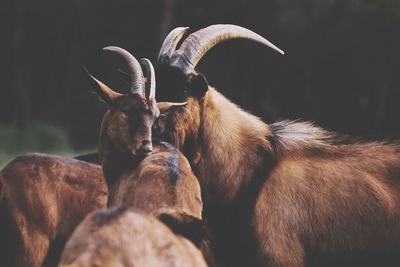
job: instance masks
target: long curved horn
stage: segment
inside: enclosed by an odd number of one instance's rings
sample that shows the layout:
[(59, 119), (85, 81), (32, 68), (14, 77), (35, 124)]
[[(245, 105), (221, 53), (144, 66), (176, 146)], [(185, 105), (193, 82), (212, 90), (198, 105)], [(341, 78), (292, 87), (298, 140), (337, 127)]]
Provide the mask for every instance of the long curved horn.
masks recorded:
[(156, 86), (155, 73), (154, 68), (150, 60), (146, 58), (142, 58), (140, 61), (140, 63), (144, 68), (146, 75), (146, 81), (145, 85), (146, 91), (150, 92), (149, 93), (149, 99), (155, 99), (156, 90)]
[(164, 41), (162, 45), (159, 54), (158, 59), (159, 63), (160, 61), (169, 60), (175, 51), (177, 45), (189, 28), (190, 27), (177, 27), (168, 34)]
[(171, 64), (181, 69), (186, 73), (191, 72), (206, 52), (216, 45), (227, 40), (236, 39), (247, 39), (266, 45), (284, 55), (283, 51), (261, 36), (250, 30), (237, 25), (221, 24), (217, 24), (204, 28), (189, 35), (185, 40), (177, 51), (172, 55)]
[(136, 58), (127, 51), (126, 50), (119, 47), (113, 46), (109, 46), (103, 48), (104, 51), (108, 51), (113, 52), (121, 56), (126, 62), (128, 66), (128, 74), (130, 75), (131, 79), (131, 86), (130, 90), (132, 94), (135, 93), (145, 96), (145, 83), (143, 73), (140, 65)]

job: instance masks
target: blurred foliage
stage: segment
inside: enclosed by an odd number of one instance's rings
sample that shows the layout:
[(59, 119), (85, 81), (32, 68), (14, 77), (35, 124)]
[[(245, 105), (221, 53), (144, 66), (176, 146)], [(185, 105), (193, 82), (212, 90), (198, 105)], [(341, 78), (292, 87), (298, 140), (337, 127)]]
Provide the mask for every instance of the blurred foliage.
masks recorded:
[(12, 127), (0, 125), (0, 138), (2, 146), (0, 152), (0, 167), (4, 166), (11, 160), (17, 156), (25, 153), (34, 152), (48, 153), (69, 156), (77, 153), (72, 148), (66, 133), (63, 129), (43, 124), (33, 124), (30, 128), (22, 130)]

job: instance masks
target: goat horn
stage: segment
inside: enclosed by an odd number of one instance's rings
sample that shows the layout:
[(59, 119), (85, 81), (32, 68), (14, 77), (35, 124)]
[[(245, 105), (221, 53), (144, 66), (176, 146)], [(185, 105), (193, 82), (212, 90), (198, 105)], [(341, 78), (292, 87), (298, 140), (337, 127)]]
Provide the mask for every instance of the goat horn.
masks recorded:
[(181, 69), (186, 73), (191, 72), (206, 52), (216, 45), (224, 41), (234, 39), (247, 39), (266, 45), (284, 55), (283, 51), (261, 36), (250, 30), (237, 25), (217, 24), (204, 28), (189, 35), (184, 41), (178, 50), (172, 55), (171, 64), (176, 66)]
[(139, 63), (134, 56), (124, 49), (114, 46), (109, 46), (103, 48), (104, 51), (108, 51), (113, 52), (121, 56), (126, 62), (128, 66), (128, 73), (131, 78), (131, 86), (130, 91), (132, 94), (135, 93), (145, 96), (145, 90), (144, 85), (145, 83), (142, 70), (140, 65)]
[(175, 51), (177, 45), (189, 28), (190, 27), (177, 27), (168, 34), (163, 43), (160, 50), (158, 58), (158, 62), (165, 61), (169, 61), (171, 57)]
[(151, 62), (151, 61), (146, 58), (142, 58), (140, 61), (140, 63), (144, 68), (146, 75), (146, 84), (145, 82), (146, 91), (149, 91), (149, 99), (155, 99), (156, 88), (155, 73), (154, 68)]

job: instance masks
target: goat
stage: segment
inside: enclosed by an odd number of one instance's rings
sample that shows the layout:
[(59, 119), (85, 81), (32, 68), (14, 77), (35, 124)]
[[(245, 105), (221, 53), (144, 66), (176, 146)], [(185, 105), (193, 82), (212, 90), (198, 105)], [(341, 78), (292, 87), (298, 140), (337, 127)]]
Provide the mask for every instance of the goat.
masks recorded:
[[(154, 69), (149, 61), (141, 62), (146, 69), (146, 85), (151, 97), (146, 103), (145, 97), (141, 97), (138, 102), (130, 113), (131, 119), (122, 121), (113, 119), (107, 123), (103, 123), (100, 132), (99, 148), (101, 161), (103, 166), (118, 166), (118, 170), (110, 172), (114, 174), (120, 173), (119, 177), (115, 174), (109, 181), (109, 197), (108, 206), (128, 206), (136, 208), (158, 217), (171, 226), (174, 232), (185, 236), (195, 243), (204, 253), (210, 263), (212, 258), (209, 243), (206, 224), (202, 220), (202, 203), (199, 183), (194, 175), (186, 158), (172, 146), (166, 143), (156, 143), (152, 148), (152, 153), (144, 157), (128, 157), (126, 153), (122, 153), (123, 149), (110, 149), (118, 140), (119, 136), (136, 136), (136, 131), (140, 131), (141, 127), (145, 127), (150, 139), (152, 123), (145, 125), (140, 124), (146, 121), (143, 117), (149, 114), (154, 114), (154, 122), (159, 113), (155, 100), (155, 80)], [(111, 50), (123, 56), (127, 62), (136, 62), (135, 58), (124, 50), (115, 47)], [(125, 162), (130, 162), (124, 169), (109, 160), (118, 159)], [(103, 84), (97, 81), (97, 86), (102, 88)], [(110, 129), (116, 129), (111, 136)], [(102, 89), (97, 87), (96, 92)], [(133, 97), (127, 94), (126, 98)], [(140, 109), (136, 107), (148, 107)], [(136, 71), (142, 72), (138, 68)], [(186, 229), (191, 229), (193, 233)], [(139, 125), (134, 127), (131, 125)]]
[(67, 243), (62, 255), (59, 267), (69, 266), (80, 267), (102, 266), (107, 267), (124, 266), (128, 267), (139, 266), (154, 266), (167, 267), (171, 266), (180, 267), (205, 267), (207, 266), (199, 250), (190, 242), (186, 239), (173, 234), (171, 230), (153, 216), (131, 209), (124, 207), (114, 207), (90, 213), (77, 228)]
[[(122, 94), (116, 92), (87, 72), (95, 92), (100, 99), (107, 105), (108, 109), (103, 118), (101, 128), (99, 139), (99, 159), (108, 184), (111, 186), (124, 170), (128, 169), (138, 164), (138, 162), (152, 152), (151, 132), (151, 128), (155, 120), (160, 113), (155, 100), (154, 81), (155, 77), (150, 77), (150, 72), (152, 67), (151, 62), (147, 59), (141, 59), (140, 63), (127, 51), (118, 47), (106, 47), (102, 50), (118, 53), (128, 64), (130, 80), (132, 84), (128, 94)], [(143, 74), (141, 64), (146, 70), (148, 82), (144, 83), (146, 79)], [(146, 86), (150, 91), (148, 96), (146, 96)]]
[(259, 118), (241, 109), (209, 85), (205, 76), (193, 70), (197, 63), (206, 52), (221, 41), (237, 38), (249, 39), (273, 48), (279, 52), (284, 53), (262, 37), (244, 28), (233, 25), (212, 25), (189, 35), (176, 50), (177, 45), (187, 28), (177, 28), (168, 35), (160, 51), (156, 72), (159, 91), (170, 92), (172, 101), (181, 101), (180, 107), (166, 102), (158, 102), (161, 114), (154, 127), (153, 135), (176, 146), (190, 161), (201, 185), (204, 204), (204, 215), (209, 221), (214, 231), (218, 257), (229, 266), (377, 266), (398, 266), (400, 250), (400, 145), (394, 142), (362, 141), (325, 130), (306, 122), (281, 121), (268, 125)]
[(96, 209), (105, 207), (107, 200), (107, 189), (104, 177), (100, 166), (73, 159), (43, 154), (27, 154), (18, 157), (9, 163), (0, 173), (0, 266), (15, 267), (26, 266), (37, 267), (42, 265), (45, 259), (51, 263), (57, 262), (66, 238), (70, 236), (73, 230), (88, 213)]

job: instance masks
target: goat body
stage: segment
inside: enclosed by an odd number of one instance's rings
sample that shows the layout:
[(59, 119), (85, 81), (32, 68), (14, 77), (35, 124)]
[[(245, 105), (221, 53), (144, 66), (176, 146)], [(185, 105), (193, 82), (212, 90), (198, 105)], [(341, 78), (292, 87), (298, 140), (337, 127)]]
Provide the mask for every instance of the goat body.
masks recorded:
[(60, 239), (67, 238), (84, 217), (88, 213), (96, 209), (105, 207), (107, 200), (107, 189), (104, 177), (100, 166), (73, 159), (41, 154), (28, 154), (18, 157), (8, 164), (0, 173), (0, 266), (28, 266), (33, 267), (42, 265), (50, 248), (54, 248), (56, 254), (61, 252), (60, 248), (53, 246), (61, 245), (66, 241), (54, 242)]
[[(382, 142), (358, 142), (303, 122), (280, 122), (268, 125), (256, 117), (240, 109), (210, 86), (201, 100), (189, 97), (186, 106), (169, 112), (159, 120), (159, 129), (165, 133), (158, 133), (185, 151), (189, 144), (196, 144), (187, 155), (198, 154), (192, 162), (201, 185), (206, 217), (215, 229), (217, 247), (221, 258), (231, 266), (251, 265), (248, 258), (256, 258), (262, 266), (326, 266), (338, 263), (342, 266), (363, 266), (367, 264), (378, 265), (371, 260), (371, 255), (386, 255), (378, 258), (381, 265), (400, 262), (394, 255), (400, 253), (400, 198), (400, 146), (394, 143)], [(201, 119), (193, 120), (189, 129), (186, 116)], [(253, 234), (254, 240), (249, 239), (249, 234)], [(251, 250), (258, 251), (256, 256)], [(198, 114), (190, 114), (197, 110)]]

